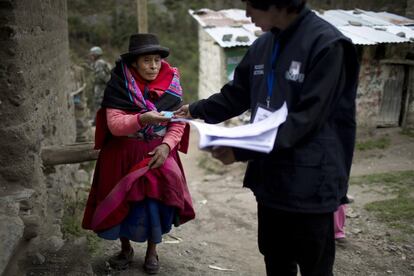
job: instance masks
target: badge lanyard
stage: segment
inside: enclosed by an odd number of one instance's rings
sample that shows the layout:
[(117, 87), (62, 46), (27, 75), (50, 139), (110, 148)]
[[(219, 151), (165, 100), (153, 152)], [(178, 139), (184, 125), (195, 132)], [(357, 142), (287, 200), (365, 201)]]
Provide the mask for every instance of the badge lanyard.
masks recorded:
[(267, 76), (267, 81), (268, 91), (266, 101), (267, 108), (270, 108), (270, 101), (273, 91), (274, 84), (275, 80), (275, 65), (279, 48), (279, 42), (276, 42), (276, 43), (273, 50), (271, 60), (271, 69), (268, 75)]

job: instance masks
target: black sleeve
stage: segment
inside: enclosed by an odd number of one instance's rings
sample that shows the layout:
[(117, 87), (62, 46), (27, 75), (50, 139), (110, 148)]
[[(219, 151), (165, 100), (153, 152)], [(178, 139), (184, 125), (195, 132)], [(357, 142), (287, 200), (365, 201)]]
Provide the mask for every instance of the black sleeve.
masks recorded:
[(250, 108), (250, 86), (249, 82), (250, 76), (250, 68), (248, 60), (249, 50), (235, 69), (234, 80), (224, 85), (220, 92), (213, 95), (206, 99), (203, 99), (193, 103), (189, 106), (189, 110), (192, 117), (202, 119), (207, 123), (218, 123), (239, 115)]
[[(307, 73), (298, 101), (291, 106), (286, 120), (279, 128), (274, 148), (270, 154), (277, 152), (277, 150), (294, 147), (300, 141), (308, 135), (321, 128), (325, 124), (335, 107), (335, 104), (343, 91), (346, 84), (346, 69), (344, 59), (344, 47), (341, 42), (336, 42), (323, 50), (316, 56), (313, 63)], [(235, 157), (239, 161), (244, 161), (256, 159), (264, 157), (267, 154), (234, 148)]]

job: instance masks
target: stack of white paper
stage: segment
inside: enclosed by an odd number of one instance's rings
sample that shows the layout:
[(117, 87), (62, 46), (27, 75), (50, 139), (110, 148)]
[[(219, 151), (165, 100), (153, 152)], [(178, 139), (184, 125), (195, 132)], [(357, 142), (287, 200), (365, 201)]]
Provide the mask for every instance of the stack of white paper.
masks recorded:
[(227, 146), (247, 149), (260, 152), (269, 153), (273, 149), (278, 129), (278, 128), (286, 119), (288, 112), (286, 102), (280, 109), (274, 112), (266, 118), (258, 122), (241, 126), (231, 127), (230, 128), (211, 124), (208, 124), (197, 121), (185, 119), (172, 119), (172, 121), (182, 121), (189, 122), (197, 128), (200, 136), (199, 147), (203, 149), (214, 146)]

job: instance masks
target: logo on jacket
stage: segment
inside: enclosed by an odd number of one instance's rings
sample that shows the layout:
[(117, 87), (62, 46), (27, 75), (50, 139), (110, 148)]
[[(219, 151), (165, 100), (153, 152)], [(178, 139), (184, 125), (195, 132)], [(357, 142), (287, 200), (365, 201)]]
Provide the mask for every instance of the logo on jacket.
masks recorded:
[(259, 75), (264, 75), (264, 64), (258, 64), (260, 65), (255, 65), (254, 68), (253, 74), (254, 76)]
[(304, 77), (305, 77), (303, 73), (300, 73), (301, 63), (297, 61), (292, 61), (292, 62), (288, 71), (286, 72), (285, 77), (288, 80), (302, 83), (304, 81)]

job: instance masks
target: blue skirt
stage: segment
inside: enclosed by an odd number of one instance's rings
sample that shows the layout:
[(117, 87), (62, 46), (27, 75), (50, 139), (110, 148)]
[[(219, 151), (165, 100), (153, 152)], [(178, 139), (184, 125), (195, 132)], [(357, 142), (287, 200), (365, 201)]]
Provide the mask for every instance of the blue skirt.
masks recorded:
[(150, 241), (154, 243), (160, 243), (162, 240), (162, 235), (169, 232), (171, 230), (175, 215), (175, 208), (171, 206), (168, 206), (154, 199), (148, 198), (142, 201), (134, 203), (131, 207), (127, 217), (119, 224), (113, 227), (103, 231), (97, 232), (99, 237), (109, 240), (115, 240), (121, 238), (126, 238), (132, 241), (141, 242)]

